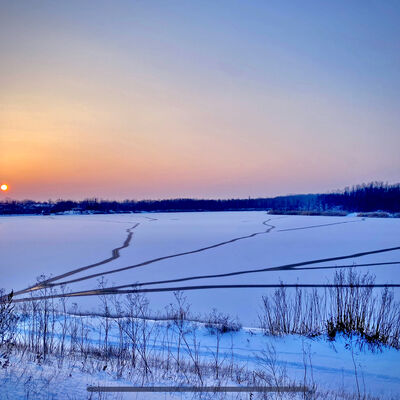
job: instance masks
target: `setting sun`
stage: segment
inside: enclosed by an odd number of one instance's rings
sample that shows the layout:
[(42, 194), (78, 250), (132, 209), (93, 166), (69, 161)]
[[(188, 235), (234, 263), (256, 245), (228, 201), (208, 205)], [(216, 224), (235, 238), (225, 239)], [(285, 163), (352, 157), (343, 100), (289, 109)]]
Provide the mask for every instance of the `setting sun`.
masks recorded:
[(1, 190), (3, 191), (7, 191), (8, 189), (8, 185), (6, 184), (2, 184), (0, 187)]

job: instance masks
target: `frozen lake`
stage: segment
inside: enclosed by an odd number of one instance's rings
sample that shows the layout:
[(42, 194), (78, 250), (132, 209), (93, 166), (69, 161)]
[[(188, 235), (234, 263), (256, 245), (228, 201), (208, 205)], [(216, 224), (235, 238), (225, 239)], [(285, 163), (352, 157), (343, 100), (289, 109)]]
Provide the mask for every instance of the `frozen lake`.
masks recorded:
[[(17, 292), (34, 285), (38, 276), (52, 277), (56, 285), (67, 281), (70, 291), (90, 291), (97, 288), (103, 275), (106, 287), (146, 284), (142, 288), (194, 286), (198, 285), (306, 283), (326, 283), (331, 280), (338, 265), (372, 272), (376, 277), (376, 283), (398, 283), (398, 270), (400, 263), (400, 249), (390, 250), (400, 246), (400, 219), (382, 219), (350, 217), (290, 216), (269, 215), (264, 212), (195, 212), (191, 213), (165, 213), (101, 215), (20, 216), (0, 217), (0, 269), (2, 273), (0, 287)], [(257, 326), (261, 296), (271, 289), (208, 289), (185, 292), (194, 313), (204, 314), (214, 308), (237, 317), (246, 325)], [(148, 294), (153, 311), (161, 311), (174, 299), (171, 292)], [(98, 306), (97, 297), (74, 297), (82, 311), (96, 311)], [(281, 267), (275, 270), (246, 273), (251, 270), (267, 269)], [(239, 273), (230, 276), (202, 277), (230, 273)], [(284, 267), (296, 263), (305, 263), (300, 266)], [(351, 256), (365, 252), (371, 254)], [(323, 261), (328, 258), (336, 258), (332, 261)]]
[[(297, 284), (320, 284), (331, 282), (338, 266), (370, 272), (376, 276), (376, 283), (399, 283), (398, 270), (400, 263), (400, 219), (366, 219), (355, 217), (321, 217), (269, 215), (264, 212), (201, 212), (195, 213), (161, 213), (110, 215), (13, 216), (0, 218), (0, 266), (1, 276), (0, 287), (14, 291), (17, 299), (40, 295), (41, 291), (34, 288), (37, 277), (43, 274), (58, 292), (65, 282), (69, 291), (95, 295), (102, 277), (106, 287), (141, 288), (160, 288), (219, 285), (243, 285), (292, 283)], [(340, 387), (355, 391), (353, 361), (344, 341), (340, 339), (333, 344), (322, 338), (315, 339), (290, 335), (279, 338), (265, 337), (257, 327), (262, 295), (275, 289), (258, 288), (215, 288), (184, 291), (193, 314), (203, 316), (214, 308), (238, 318), (247, 327), (239, 332), (224, 336), (221, 345), (221, 353), (233, 351), (236, 360), (250, 366), (256, 361), (255, 355), (268, 343), (275, 346), (291, 377), (298, 378), (303, 372), (302, 345), (310, 346), (316, 380), (327, 388), (336, 389)], [(361, 351), (356, 353), (357, 364), (368, 382), (367, 389), (377, 395), (391, 396), (400, 390), (400, 377), (396, 367), (399, 361), (399, 351), (387, 348), (380, 352)], [(172, 292), (148, 293), (152, 313), (163, 313), (168, 305), (175, 302)], [(100, 298), (96, 295), (72, 297), (68, 300), (69, 304), (76, 303), (81, 311), (95, 313), (100, 310)], [(200, 350), (205, 358), (213, 348), (213, 336), (202, 334)], [(98, 330), (93, 316), (93, 331), (96, 338)], [(86, 383), (79, 381), (77, 385), (84, 391)], [(117, 341), (117, 332), (110, 337)], [(399, 298), (399, 289), (395, 289), (395, 295)]]

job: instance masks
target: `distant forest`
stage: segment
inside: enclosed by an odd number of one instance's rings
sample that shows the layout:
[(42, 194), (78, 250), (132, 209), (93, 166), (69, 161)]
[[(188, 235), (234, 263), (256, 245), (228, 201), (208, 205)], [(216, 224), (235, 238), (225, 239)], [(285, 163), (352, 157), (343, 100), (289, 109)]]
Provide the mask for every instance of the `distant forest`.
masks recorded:
[(0, 214), (6, 215), (15, 214), (42, 214), (46, 215), (69, 212), (78, 214), (101, 213), (122, 213), (150, 211), (171, 212), (196, 211), (225, 211), (248, 210), (267, 210), (273, 213), (342, 215), (351, 212), (370, 212), (383, 211), (389, 213), (400, 213), (400, 183), (392, 184), (377, 182), (372, 183), (357, 185), (343, 190), (322, 194), (304, 194), (280, 196), (271, 198), (225, 199), (198, 199), (182, 198), (162, 200), (134, 200), (112, 201), (93, 198), (81, 201), (63, 200), (40, 202), (28, 200), (21, 201), (7, 200), (0, 203)]

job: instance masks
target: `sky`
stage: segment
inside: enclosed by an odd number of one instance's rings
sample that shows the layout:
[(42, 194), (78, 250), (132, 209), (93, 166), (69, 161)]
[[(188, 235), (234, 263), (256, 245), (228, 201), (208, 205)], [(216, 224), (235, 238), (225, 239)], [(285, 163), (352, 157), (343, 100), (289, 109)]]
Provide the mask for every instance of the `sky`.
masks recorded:
[(186, 0), (48, 1), (0, 0), (0, 182), (9, 184), (9, 191), (0, 194), (0, 200), (5, 198), (46, 200), (62, 198), (81, 199), (91, 197), (114, 199), (172, 198), (177, 197), (218, 198), (270, 196), (293, 193), (323, 192), (363, 182), (378, 181), (400, 182), (400, 1), (288, 1)]

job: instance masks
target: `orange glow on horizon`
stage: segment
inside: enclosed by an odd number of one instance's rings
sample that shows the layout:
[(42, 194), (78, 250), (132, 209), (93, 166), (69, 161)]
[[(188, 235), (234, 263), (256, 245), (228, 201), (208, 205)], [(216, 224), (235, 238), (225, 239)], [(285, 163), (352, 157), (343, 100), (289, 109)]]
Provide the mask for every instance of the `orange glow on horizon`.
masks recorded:
[(7, 191), (8, 189), (8, 185), (6, 184), (1, 184), (0, 189), (3, 191)]

